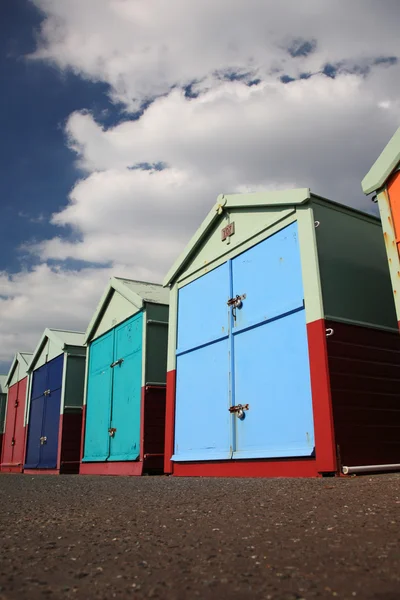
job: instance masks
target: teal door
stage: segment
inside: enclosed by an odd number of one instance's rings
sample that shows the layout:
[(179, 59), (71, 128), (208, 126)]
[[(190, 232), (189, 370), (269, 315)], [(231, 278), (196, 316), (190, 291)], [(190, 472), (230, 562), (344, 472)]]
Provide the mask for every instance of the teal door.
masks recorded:
[(109, 457), (109, 434), (112, 392), (113, 371), (110, 367), (113, 361), (114, 353), (114, 332), (112, 331), (94, 341), (90, 346), (87, 391), (86, 420), (85, 425), (84, 461), (91, 462), (95, 461), (104, 462)]
[(139, 457), (140, 449), (140, 420), (141, 398), (142, 344), (142, 320), (141, 315), (117, 327), (115, 331), (115, 361), (119, 362), (113, 369), (113, 393), (111, 419), (111, 428), (115, 430), (110, 440), (110, 451), (109, 460), (116, 461), (134, 460)]
[(96, 340), (90, 345), (87, 396), (84, 451), (83, 462), (95, 462), (136, 460), (140, 453), (140, 420), (141, 398), (142, 348), (142, 314), (141, 312)]

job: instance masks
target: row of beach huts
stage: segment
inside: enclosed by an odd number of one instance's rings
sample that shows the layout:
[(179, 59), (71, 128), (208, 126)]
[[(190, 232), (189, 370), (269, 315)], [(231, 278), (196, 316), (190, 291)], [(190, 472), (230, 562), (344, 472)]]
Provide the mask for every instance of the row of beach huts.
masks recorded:
[(0, 379), (1, 472), (100, 475), (172, 474), (177, 476), (314, 477), (400, 469), (400, 258), (400, 137), (399, 129), (363, 181), (363, 191), (379, 204), (381, 219), (319, 197), (306, 189), (221, 196), (166, 277), (163, 285), (112, 277), (85, 332), (46, 329), (32, 353), (17, 352), (8, 375)]

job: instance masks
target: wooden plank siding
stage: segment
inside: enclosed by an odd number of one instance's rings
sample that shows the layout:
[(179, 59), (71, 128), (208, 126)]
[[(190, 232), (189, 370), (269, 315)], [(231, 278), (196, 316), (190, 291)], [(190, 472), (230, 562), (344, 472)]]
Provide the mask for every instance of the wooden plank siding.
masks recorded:
[(342, 465), (349, 466), (400, 463), (400, 336), (393, 332), (330, 321), (326, 321), (326, 327), (334, 329), (334, 334), (327, 338), (328, 357), (335, 435), (339, 458)]

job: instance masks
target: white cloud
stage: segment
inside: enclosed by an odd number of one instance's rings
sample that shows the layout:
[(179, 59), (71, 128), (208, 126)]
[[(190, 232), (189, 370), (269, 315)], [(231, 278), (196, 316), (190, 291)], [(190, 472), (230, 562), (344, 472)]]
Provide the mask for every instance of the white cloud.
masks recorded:
[[(371, 205), (361, 194), (360, 181), (400, 122), (399, 64), (373, 64), (377, 58), (400, 56), (397, 22), (398, 0), (359, 0), (324, 3), (319, 0), (290, 1), (192, 0), (147, 0), (34, 0), (44, 17), (34, 58), (74, 71), (86, 79), (108, 83), (111, 98), (126, 107), (128, 120), (105, 130), (84, 107), (67, 118), (66, 140), (82, 169), (82, 178), (76, 182), (65, 207), (52, 215), (52, 223), (59, 227), (59, 236), (28, 246), (41, 264), (32, 271), (0, 276), (0, 336), (4, 361), (10, 351), (34, 346), (44, 326), (85, 329), (110, 274), (160, 281), (220, 193), (300, 186), (311, 187), (316, 193), (369, 210)], [(84, 260), (100, 265), (77, 271), (66, 270), (64, 259)], [(155, 99), (138, 120), (128, 115), (149, 98)], [(144, 170), (131, 168), (142, 163), (165, 163), (164, 170)], [(306, 56), (290, 56), (307, 41), (316, 48)], [(301, 73), (318, 73), (285, 85), (279, 80), (282, 75), (298, 78)], [(338, 71), (334, 79), (319, 73), (328, 62)], [(192, 83), (196, 98), (186, 98), (182, 88)], [(226, 73), (245, 75), (243, 79), (229, 82)], [(60, 262), (57, 269), (49, 267), (52, 259)], [(248, 86), (250, 79), (260, 83)]]

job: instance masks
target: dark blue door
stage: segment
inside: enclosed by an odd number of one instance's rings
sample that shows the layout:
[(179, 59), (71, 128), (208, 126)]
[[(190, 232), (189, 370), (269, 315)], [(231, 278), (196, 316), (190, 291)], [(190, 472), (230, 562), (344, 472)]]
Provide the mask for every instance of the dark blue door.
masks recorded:
[(60, 410), (61, 394), (61, 388), (58, 388), (45, 397), (42, 431), (42, 441), (39, 468), (48, 469), (55, 469), (57, 465), (58, 446), (59, 436)]
[(27, 469), (33, 469), (38, 468), (40, 460), (41, 448), (42, 425), (44, 409), (44, 401), (45, 397), (42, 393), (42, 395), (31, 400), (30, 413), (29, 419), (26, 456), (24, 468)]
[(33, 372), (33, 377), (29, 417), (27, 451), (25, 468), (41, 468), (48, 469), (57, 467), (61, 395), (64, 355), (62, 354)]

